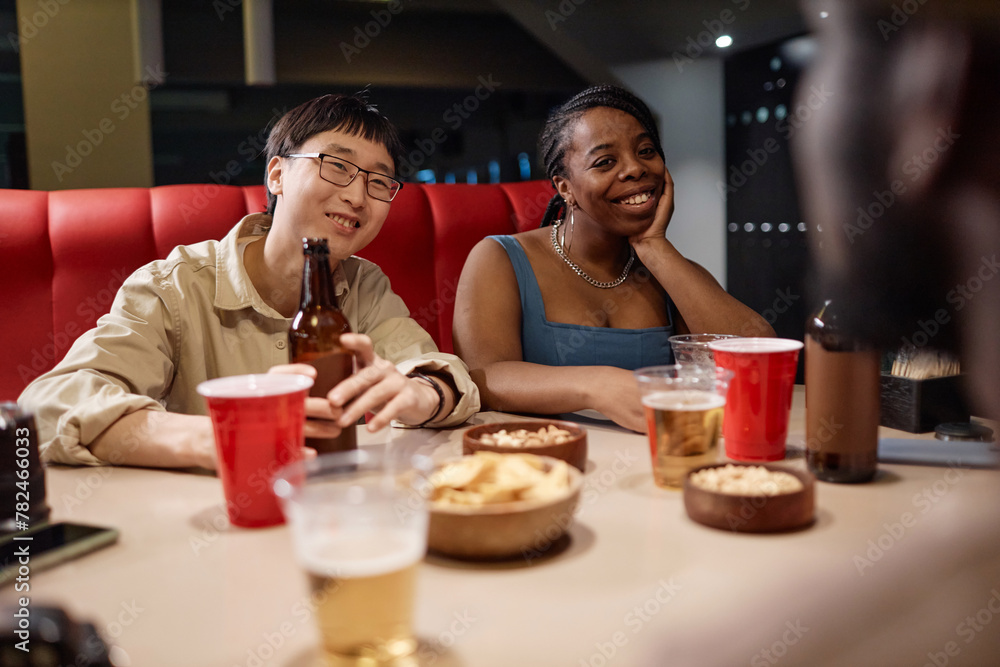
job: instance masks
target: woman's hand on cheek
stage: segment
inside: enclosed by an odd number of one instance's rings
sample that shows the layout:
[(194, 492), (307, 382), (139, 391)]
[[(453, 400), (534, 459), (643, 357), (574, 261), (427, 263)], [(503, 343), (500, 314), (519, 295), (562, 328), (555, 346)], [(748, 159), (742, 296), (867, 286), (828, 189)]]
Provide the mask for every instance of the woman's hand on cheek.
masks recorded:
[(672, 179), (668, 171), (665, 171), (664, 182), (652, 223), (647, 229), (629, 239), (631, 244), (636, 247), (647, 241), (662, 241), (665, 237), (666, 231), (674, 212), (674, 187)]

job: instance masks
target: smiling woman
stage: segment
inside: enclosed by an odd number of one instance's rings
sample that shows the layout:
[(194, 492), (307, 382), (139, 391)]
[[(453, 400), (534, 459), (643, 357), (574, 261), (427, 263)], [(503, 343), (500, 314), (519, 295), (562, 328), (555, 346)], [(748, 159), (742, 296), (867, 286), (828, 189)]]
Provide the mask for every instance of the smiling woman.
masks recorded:
[(594, 408), (625, 427), (645, 431), (645, 421), (632, 371), (638, 367), (671, 363), (670, 335), (693, 332), (774, 335), (765, 319), (728, 295), (704, 268), (684, 258), (665, 236), (673, 210), (674, 185), (665, 163), (657, 129), (648, 107), (634, 95), (616, 86), (596, 86), (581, 92), (552, 113), (539, 139), (539, 154), (556, 190), (538, 230), (485, 239), (472, 250), (459, 282), (454, 321), (455, 348), (471, 369), (485, 405), (496, 410), (553, 414)]

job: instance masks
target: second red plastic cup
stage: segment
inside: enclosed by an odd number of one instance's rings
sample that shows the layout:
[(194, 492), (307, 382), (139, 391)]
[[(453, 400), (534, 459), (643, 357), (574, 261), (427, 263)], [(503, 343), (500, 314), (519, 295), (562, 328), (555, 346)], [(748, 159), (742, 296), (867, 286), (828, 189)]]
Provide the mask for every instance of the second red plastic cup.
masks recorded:
[(776, 461), (785, 457), (790, 410), (799, 354), (804, 344), (797, 340), (774, 338), (742, 338), (710, 343), (709, 347), (713, 350), (716, 365), (735, 373), (729, 388), (723, 423), (723, 436), (726, 454), (729, 458), (742, 461)]

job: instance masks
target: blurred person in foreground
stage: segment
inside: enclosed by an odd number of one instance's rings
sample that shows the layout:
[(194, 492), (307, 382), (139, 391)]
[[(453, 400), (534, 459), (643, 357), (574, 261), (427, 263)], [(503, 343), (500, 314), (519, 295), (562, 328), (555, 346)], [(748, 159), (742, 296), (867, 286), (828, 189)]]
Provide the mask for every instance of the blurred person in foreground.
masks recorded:
[(473, 248), (463, 269), (456, 296), (454, 339), (457, 353), (468, 363), (486, 406), (493, 410), (553, 414), (593, 409), (626, 428), (645, 432), (646, 422), (632, 370), (640, 367), (673, 363), (670, 336), (683, 333), (723, 333), (771, 336), (775, 333), (763, 317), (728, 294), (706, 269), (683, 256), (666, 235), (674, 209), (674, 184), (666, 165), (655, 121), (646, 104), (632, 93), (613, 85), (597, 85), (579, 93), (551, 113), (539, 138), (539, 156), (556, 191), (537, 230), (484, 239)]
[[(822, 290), (850, 306), (853, 330), (890, 350), (938, 316), (949, 325), (932, 338), (932, 346), (960, 351), (975, 415), (1000, 419), (1000, 150), (1000, 4), (994, 0), (953, 0), (927, 3), (853, 0), (803, 6), (820, 39), (819, 57), (799, 90), (825, 85), (830, 99), (802, 128), (795, 148), (796, 167), (808, 218), (824, 229), (812, 239)], [(857, 537), (855, 556), (788, 564), (787, 584), (761, 591), (755, 608), (713, 618), (710, 633), (696, 630), (647, 663), (658, 664), (670, 654), (670, 664), (706, 667), (737, 665), (958, 665), (979, 667), (1000, 663), (1000, 471), (973, 479), (958, 468), (941, 468), (938, 482), (905, 506), (886, 512), (878, 532)], [(763, 653), (784, 636), (788, 641), (779, 653)], [(900, 517), (909, 510), (918, 520), (903, 528)], [(752, 632), (747, 632), (748, 613), (753, 615)]]
[(266, 147), (267, 211), (246, 216), (221, 240), (176, 247), (167, 257), (139, 269), (126, 280), (108, 313), (75, 342), (61, 363), (26, 387), (18, 402), (36, 414), (43, 460), (64, 463), (216, 468), (212, 424), (196, 385), (207, 379), (248, 373), (287, 372), (316, 376), (312, 366), (290, 363), (286, 331), (299, 306), (303, 263), (303, 237), (325, 238), (328, 243), (336, 297), (354, 333), (341, 335), (341, 343), (355, 354), (357, 371), (332, 389), (326, 398), (307, 398), (306, 437), (335, 437), (344, 428), (352, 428), (367, 411), (376, 413), (366, 427), (373, 432), (396, 420), (407, 425), (450, 426), (463, 422), (479, 409), (478, 392), (461, 359), (438, 351), (430, 336), (415, 322), (379, 267), (355, 255), (379, 234), (400, 184), (393, 176), (403, 148), (395, 128), (364, 96), (325, 95), (304, 103), (284, 115), (271, 130)]

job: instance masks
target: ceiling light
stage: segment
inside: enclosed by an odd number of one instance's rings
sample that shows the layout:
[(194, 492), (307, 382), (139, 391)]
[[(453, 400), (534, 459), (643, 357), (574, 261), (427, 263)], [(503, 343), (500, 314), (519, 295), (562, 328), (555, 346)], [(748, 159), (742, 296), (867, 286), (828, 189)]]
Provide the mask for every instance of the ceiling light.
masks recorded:
[(822, 18), (824, 19), (828, 17), (829, 15), (830, 14), (826, 11), (821, 11), (819, 14), (820, 18)]
[(717, 47), (721, 48), (725, 48), (730, 46), (733, 42), (732, 36), (726, 35), (721, 35), (717, 38), (715, 43)]

